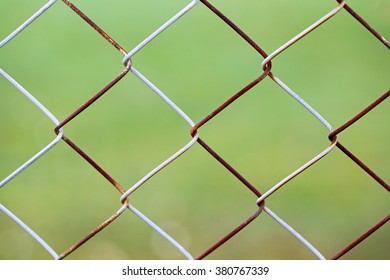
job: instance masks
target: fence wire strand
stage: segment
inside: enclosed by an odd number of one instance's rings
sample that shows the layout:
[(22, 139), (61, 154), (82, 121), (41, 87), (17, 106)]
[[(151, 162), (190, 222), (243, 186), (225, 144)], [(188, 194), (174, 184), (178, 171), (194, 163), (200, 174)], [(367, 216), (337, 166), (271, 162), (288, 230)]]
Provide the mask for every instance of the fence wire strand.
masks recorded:
[[(322, 32), (320, 27), (344, 10), (366, 29), (388, 49), (390, 49), (389, 42), (374, 28), (344, 1), (338, 0), (337, 6), (286, 42), (268, 54), (260, 45), (212, 3), (206, 0), (183, 1), (183, 7), (163, 24), (128, 52), (83, 11), (70, 1), (62, 0), (64, 8), (70, 9), (81, 19), (80, 24), (87, 24), (113, 47), (123, 55), (122, 62), (125, 68), (106, 85), (82, 104), (78, 106), (60, 122), (32, 93), (28, 91), (4, 70), (0, 68), (0, 74), (20, 92), (54, 124), (55, 138), (37, 153), (0, 182), (0, 191), (12, 180), (52, 150), (61, 140), (66, 144), (101, 175), (120, 193), (118, 210), (105, 217), (109, 217), (76, 241), (68, 248), (63, 249), (63, 253), (58, 253), (41, 237), (17, 216), (12, 211), (12, 202), (0, 204), (0, 210), (10, 219), (16, 223), (41, 245), (54, 259), (62, 260), (81, 248), (94, 237), (122, 216), (128, 213), (136, 217), (162, 237), (186, 259), (204, 259), (214, 252), (221, 249), (231, 239), (236, 236), (254, 221), (267, 214), (282, 228), (294, 237), (318, 259), (327, 259), (324, 248), (319, 248), (312, 242), (268, 207), (267, 200), (275, 196), (276, 191), (287, 186), (293, 187), (288, 183), (334, 151), (336, 147), (386, 190), (390, 191), (389, 184), (351, 151), (341, 144), (338, 138), (342, 132), (348, 129), (382, 103), (390, 96), (390, 90), (381, 96), (335, 130), (327, 119), (275, 74), (279, 66), (275, 59), (282, 60), (283, 54), (293, 48), (299, 48), (297, 42), (303, 40), (314, 32)], [(194, 10), (205, 8), (216, 20), (224, 22), (234, 35), (242, 38), (242, 43), (255, 50), (261, 62), (261, 73), (235, 93), (230, 93), (230, 97), (197, 122), (193, 121), (189, 113), (178, 106), (175, 101), (146, 75), (135, 68), (133, 57), (142, 51), (146, 45), (157, 44), (154, 40), (157, 36), (161, 36)], [(264, 186), (260, 188), (241, 173), (209, 144), (202, 136), (202, 129), (224, 110), (235, 110), (231, 105), (263, 82), (268, 77), (291, 98), (296, 101), (298, 106), (317, 120), (328, 132), (329, 145), (298, 168), (294, 169), (275, 185), (268, 187)], [(65, 134), (66, 127), (72, 124), (74, 119), (82, 115), (104, 95), (108, 95), (112, 89), (128, 75), (133, 75), (138, 79), (167, 106), (189, 125), (189, 141), (178, 148), (174, 153), (152, 169), (131, 186), (121, 184), (100, 164)], [(133, 205), (133, 193), (144, 186), (148, 180), (164, 172), (164, 169), (197, 144), (202, 148), (242, 184), (243, 189), (255, 195), (254, 205), (256, 209), (253, 213), (247, 214), (247, 218), (229, 232), (220, 233), (220, 240), (209, 240), (210, 247), (200, 249), (200, 254), (192, 252), (166, 231), (155, 221)], [(29, 30), (20, 33), (29, 26), (34, 24), (37, 19), (45, 13), (49, 13), (54, 4), (59, 6), (61, 1), (51, 0), (41, 8), (0, 42), (0, 49)], [(390, 215), (387, 216), (338, 252), (330, 259), (339, 259), (363, 242), (388, 222)]]

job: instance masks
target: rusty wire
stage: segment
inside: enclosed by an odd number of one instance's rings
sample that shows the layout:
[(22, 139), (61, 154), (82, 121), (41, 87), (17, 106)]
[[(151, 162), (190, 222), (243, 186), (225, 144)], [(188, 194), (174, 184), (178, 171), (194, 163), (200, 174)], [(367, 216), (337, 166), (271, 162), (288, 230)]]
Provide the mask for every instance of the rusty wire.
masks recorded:
[[(76, 109), (59, 123), (53, 115), (52, 119), (56, 125), (54, 129), (58, 139), (62, 139), (67, 144), (109, 182), (121, 195), (119, 200), (120, 208), (108, 218), (60, 254), (56, 253), (29, 229), (24, 223), (0, 203), (0, 208), (3, 212), (20, 225), (42, 244), (57, 259), (64, 259), (108, 226), (128, 210), (136, 215), (156, 231), (174, 246), (188, 259), (193, 259), (192, 255), (175, 240), (130, 203), (132, 193), (153, 176), (157, 174), (177, 158), (197, 143), (203, 148), (228, 171), (240, 181), (245, 189), (250, 191), (256, 198), (254, 205), (256, 209), (249, 217), (229, 232), (222, 234), (221, 239), (213, 243), (200, 254), (196, 259), (204, 259), (212, 253), (217, 250), (251, 223), (263, 215), (268, 214), (295, 237), (319, 259), (325, 259), (322, 253), (288, 224), (266, 206), (266, 200), (273, 195), (279, 189), (323, 158), (336, 147), (350, 158), (387, 191), (390, 191), (389, 184), (342, 144), (338, 138), (339, 134), (361, 119), (389, 97), (390, 90), (365, 108), (355, 116), (336, 129), (309, 104), (276, 76), (272, 64), (272, 60), (287, 50), (291, 46), (315, 30), (321, 25), (337, 14), (340, 10), (344, 9), (388, 48), (390, 48), (388, 41), (344, 1), (336, 0), (339, 4), (322, 18), (274, 51), (268, 54), (246, 33), (209, 1), (205, 0), (192, 1), (182, 10), (169, 20), (131, 51), (127, 52), (95, 22), (69, 0), (61, 1), (125, 57), (123, 61), (125, 68), (104, 87)], [(147, 78), (134, 68), (132, 57), (148, 44), (158, 35), (162, 33), (179, 19), (198, 5), (200, 3), (222, 21), (246, 43), (257, 52), (262, 62), (261, 67), (262, 71), (255, 79), (249, 82), (240, 90), (229, 97), (219, 106), (196, 123), (165, 94)], [(332, 143), (311, 160), (287, 176), (276, 185), (263, 192), (246, 178), (200, 137), (202, 127), (206, 125), (238, 99), (249, 92), (266, 78), (270, 78), (322, 124), (329, 130), (329, 139)], [(129, 73), (134, 74), (162, 99), (165, 103), (175, 110), (190, 126), (191, 141), (183, 147), (130, 188), (124, 187), (65, 134), (64, 130), (72, 121), (106, 94)], [(388, 215), (370, 229), (335, 255), (332, 259), (338, 259), (357, 246), (388, 222), (390, 216)], [(57, 1), (50, 1), (9, 36), (1, 42), (0, 48), (5, 45), (53, 5)], [(21, 172), (47, 153), (54, 145), (50, 143), (49, 148), (44, 149), (34, 158), (19, 168), (6, 179), (1, 182), (2, 187)], [(18, 84), (2, 70), (1, 74), (7, 79)], [(39, 101), (35, 100), (35, 105), (40, 106)], [(26, 90), (25, 96), (32, 96)]]

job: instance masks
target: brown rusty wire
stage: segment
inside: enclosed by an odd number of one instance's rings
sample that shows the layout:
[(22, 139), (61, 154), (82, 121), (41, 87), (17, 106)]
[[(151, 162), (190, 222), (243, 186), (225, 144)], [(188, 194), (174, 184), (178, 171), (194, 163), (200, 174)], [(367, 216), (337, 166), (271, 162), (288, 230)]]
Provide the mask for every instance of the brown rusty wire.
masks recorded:
[[(91, 105), (107, 92), (115, 85), (129, 72), (131, 65), (131, 61), (130, 59), (125, 69), (121, 73), (105, 86), (96, 94), (67, 117), (62, 121), (59, 124), (54, 130), (58, 135), (59, 129), (63, 127)], [(123, 54), (126, 55), (126, 51), (112, 38), (106, 33), (94, 22), (79, 9), (71, 2), (67, 0), (62, 1), (68, 6), (78, 15), (84, 20), (99, 33), (102, 37)], [(109, 174), (94, 161), (74, 143), (70, 139), (64, 135), (62, 139), (87, 161), (113, 185), (123, 194), (125, 191)]]
[[(359, 22), (370, 32), (378, 39), (389, 49), (390, 49), (390, 44), (388, 40), (377, 31), (365, 20), (348, 5), (346, 3), (343, 8), (347, 11)], [(340, 3), (344, 0), (335, 0), (339, 3)]]
[(73, 11), (83, 19), (93, 28), (105, 39), (118, 50), (124, 55), (127, 55), (127, 52), (110, 36), (94, 22), (86, 15), (79, 9), (70, 1), (66, 0), (62, 0), (66, 5), (70, 7)]
[[(340, 133), (352, 125), (384, 101), (390, 96), (390, 90), (384, 94), (363, 110), (358, 114), (344, 124), (330, 133), (328, 137), (330, 141), (334, 141), (335, 137)], [(358, 165), (367, 173), (373, 178), (388, 191), (390, 191), (390, 186), (379, 176), (373, 171), (365, 164), (350, 151), (338, 141), (336, 145), (342, 151)]]
[[(102, 96), (123, 78), (129, 71), (131, 67), (131, 60), (129, 60), (124, 70), (101, 90), (95, 95), (71, 114), (64, 120), (55, 128), (55, 132), (58, 134), (59, 129), (62, 127), (82, 112), (91, 105)], [(107, 41), (118, 50), (123, 54), (126, 55), (127, 53), (118, 43), (101, 28), (86, 15), (69, 0), (61, 0), (93, 28)]]
[(384, 225), (390, 220), (390, 214), (388, 214), (385, 218), (380, 221), (361, 236), (358, 238), (353, 242), (342, 250), (337, 254), (330, 259), (336, 260), (339, 259), (351, 250), (361, 243), (370, 236), (376, 231)]
[[(265, 69), (261, 75), (231, 97), (218, 107), (212, 112), (194, 126), (191, 130), (191, 136), (195, 135), (196, 131), (205, 124), (226, 108), (240, 97), (251, 89), (267, 77), (271, 70), (272, 66), (272, 62), (271, 61), (265, 65)], [(236, 25), (227, 17), (215, 7), (207, 0), (199, 0), (216, 15), (221, 19), (230, 27), (261, 55), (264, 59), (268, 56), (266, 52), (254, 41), (242, 30)]]
[[(54, 130), (58, 135), (59, 130), (90, 106), (107, 92), (121, 80), (129, 71), (131, 67), (131, 60), (129, 60), (124, 70), (96, 94), (62, 121)], [(68, 136), (63, 135), (62, 139), (75, 151), (82, 157), (113, 185), (121, 194), (125, 194), (125, 189), (110, 175), (78, 146), (67, 137)], [(110, 224), (118, 217), (122, 214), (124, 209), (121, 208), (109, 218), (99, 225), (79, 241), (64, 252), (57, 259), (63, 259), (73, 252), (94, 236), (105, 228)], [(71, 2), (67, 0), (62, 1), (68, 6), (78, 15), (99, 33), (102, 37), (123, 54), (126, 55), (126, 51), (112, 38), (105, 32), (93, 21), (87, 16)], [(127, 198), (123, 203), (123, 205), (128, 204)]]
[[(265, 65), (262, 74), (236, 93), (199, 122), (194, 126), (192, 127), (190, 132), (193, 137), (196, 134), (200, 128), (220, 113), (240, 97), (249, 91), (267, 77), (271, 70), (272, 66), (271, 61)], [(241, 37), (263, 57), (261, 58), (266, 58), (267, 56), (266, 52), (242, 30), (220, 11), (207, 0), (200, 0), (205, 6), (221, 19)], [(216, 152), (200, 138), (196, 141), (211, 155), (230, 172), (252, 192), (259, 198), (261, 195), (260, 191), (226, 161)], [(196, 259), (203, 259), (216, 250), (248, 225), (260, 215), (264, 207), (264, 200), (257, 206), (259, 207), (257, 211), (245, 221), (222, 238), (200, 255)]]
[[(338, 128), (333, 131), (329, 134), (329, 140), (333, 141), (337, 135), (349, 127), (360, 119), (376, 107), (390, 96), (390, 90), (384, 94), (368, 106), (358, 114), (342, 125)], [(361, 236), (338, 253), (331, 258), (335, 260), (340, 258), (346, 254), (351, 250), (357, 246), (370, 236), (377, 230), (388, 222), (390, 218), (390, 215), (388, 215), (383, 219)], [(338, 141), (337, 146), (343, 152), (350, 158), (368, 174), (389, 192), (390, 188), (389, 184), (387, 183), (351, 152), (344, 146)], [(344, 8), (347, 11), (360, 23), (379, 40), (390, 50), (390, 44), (388, 40), (377, 31), (365, 20), (348, 5), (345, 5)], [(337, 0), (338, 3), (342, 2), (342, 0)]]
[(264, 209), (265, 203), (263, 200), (260, 204), (260, 206), (252, 216), (251, 216), (237, 227), (209, 248), (196, 258), (197, 260), (201, 260), (205, 258), (224, 244), (229, 240), (236, 235), (243, 229), (253, 221), (261, 214)]
[[(351, 126), (384, 101), (390, 96), (390, 90), (389, 90), (359, 113), (341, 126), (330, 133), (328, 138), (332, 141), (336, 138), (338, 134), (342, 132)], [(343, 152), (350, 158), (368, 174), (374, 179), (389, 192), (390, 190), (389, 184), (388, 184), (357, 157), (350, 151), (338, 141), (336, 145)], [(378, 229), (386, 224), (390, 218), (390, 215), (388, 215), (378, 223), (364, 234), (346, 247), (333, 257), (331, 259), (339, 259), (351, 250), (357, 246), (361, 243), (368, 237), (374, 233)]]

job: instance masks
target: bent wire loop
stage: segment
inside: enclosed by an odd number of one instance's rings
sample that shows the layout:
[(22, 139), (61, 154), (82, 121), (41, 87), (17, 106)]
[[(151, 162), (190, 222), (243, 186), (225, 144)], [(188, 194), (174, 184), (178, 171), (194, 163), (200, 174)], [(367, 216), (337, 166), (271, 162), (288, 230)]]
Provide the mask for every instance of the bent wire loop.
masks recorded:
[[(63, 134), (63, 130), (59, 128), (59, 133), (57, 137), (45, 147), (31, 158), (13, 172), (8, 176), (0, 182), (0, 188), (2, 187), (18, 175), (32, 164), (55, 146), (56, 146), (61, 139)], [(59, 125), (59, 122), (55, 116), (31, 94), (15, 80), (3, 70), (0, 67), (0, 74), (25, 96), (49, 118), (54, 124)]]

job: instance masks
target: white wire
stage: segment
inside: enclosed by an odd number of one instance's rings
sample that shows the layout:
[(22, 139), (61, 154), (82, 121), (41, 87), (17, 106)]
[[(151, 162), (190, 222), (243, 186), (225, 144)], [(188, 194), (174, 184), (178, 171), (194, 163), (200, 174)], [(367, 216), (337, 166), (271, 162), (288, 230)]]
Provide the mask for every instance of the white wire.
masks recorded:
[(121, 196), (120, 201), (122, 202), (132, 193), (152, 177), (165, 167), (176, 159), (185, 152), (196, 143), (197, 139), (198, 139), (198, 135), (196, 135), (189, 143), (166, 160), (154, 169), (145, 176), (132, 187)]
[(176, 111), (179, 115), (185, 119), (188, 124), (192, 127), (196, 124), (189, 118), (187, 114), (186, 114), (171, 100), (159, 89), (151, 82), (133, 67), (129, 70), (133, 73), (150, 88), (158, 95)]
[[(153, 40), (157, 36), (165, 30), (172, 24), (196, 5), (200, 1), (198, 0), (193, 1), (163, 25), (159, 28), (143, 41), (127, 55), (125, 57), (123, 61), (126, 65), (130, 58), (147, 44)], [(196, 135), (189, 143), (154, 169), (139, 181), (131, 188), (122, 195), (120, 199), (122, 203), (132, 192), (133, 192), (153, 176), (170, 163), (190, 148), (198, 139), (198, 135)], [(133, 67), (129, 70), (134, 74), (151, 89), (161, 98), (183, 118), (192, 128), (195, 124), (186, 113), (181, 109), (169, 98), (149, 80)]]
[(151, 227), (156, 231), (170, 243), (186, 257), (187, 259), (192, 260), (194, 259), (190, 253), (181, 245), (174, 239), (170, 236), (157, 225), (152, 221), (144, 215), (132, 205), (128, 204), (128, 209), (130, 210), (140, 218)]
[[(269, 196), (292, 179), (302, 172), (329, 153), (333, 149), (337, 143), (337, 140), (328, 147), (322, 152), (311, 160), (289, 175), (282, 180), (277, 184), (266, 192), (260, 197), (258, 198), (257, 203), (259, 203)], [(309, 111), (313, 115), (331, 132), (333, 129), (331, 125), (312, 107), (307, 103), (298, 95), (278, 78), (272, 74), (272, 79), (279, 85), (290, 95)]]
[(326, 259), (319, 251), (302, 236), (288, 224), (284, 221), (268, 208), (266, 207), (264, 207), (264, 211), (268, 214), (275, 220), (280, 224), (286, 229), (304, 245), (319, 259), (324, 260)]
[[(120, 199), (122, 203), (126, 200), (128, 196), (136, 190), (147, 181), (164, 168), (180, 156), (196, 143), (198, 139), (198, 134), (196, 134), (191, 141), (178, 151), (150, 172), (139, 181), (132, 187), (123, 194)], [(196, 124), (184, 113), (184, 112), (159, 89), (145, 77), (133, 67), (130, 70), (142, 81), (150, 88), (168, 104), (172, 108), (192, 127)], [(176, 248), (187, 258), (192, 260), (193, 258), (180, 244), (149, 219), (136, 209), (133, 206), (129, 205), (129, 209), (155, 230)]]
[(9, 210), (4, 206), (1, 203), (0, 206), (0, 210), (2, 211), (16, 223), (21, 227), (31, 236), (38, 242), (56, 259), (58, 258), (58, 254), (47, 244), (44, 240), (29, 227), (15, 215)]
[[(123, 203), (128, 197), (132, 193), (147, 181), (194, 145), (198, 139), (198, 134), (196, 134), (189, 143), (155, 168), (122, 195), (120, 201)], [(150, 42), (191, 9), (200, 1), (198, 0), (194, 0), (177, 14), (160, 27), (125, 56), (122, 62), (126, 65), (131, 58), (133, 56), (146, 45)], [(195, 124), (187, 114), (182, 110), (159, 89), (143, 75), (132, 66), (129, 70), (151, 89), (181, 116), (192, 128)], [(128, 208), (162, 236), (178, 250), (188, 259), (192, 260), (193, 258), (189, 252), (174, 239), (134, 207), (128, 203)]]
[(273, 193), (288, 182), (301, 173), (316, 162), (318, 161), (326, 155), (334, 148), (337, 143), (336, 141), (335, 141), (326, 149), (321, 153), (308, 162), (292, 173), (288, 176), (286, 177), (273, 187), (270, 189), (257, 199), (257, 204), (264, 200)]
[(305, 36), (313, 30), (319, 26), (339, 12), (344, 6), (346, 3), (346, 1), (342, 1), (337, 7), (320, 19), (300, 33), (287, 42), (277, 49), (272, 53), (262, 62), (262, 68), (271, 60), (273, 59), (283, 51), (289, 47), (297, 41)]
[[(260, 197), (258, 198), (257, 203), (259, 203), (265, 199), (289, 181), (312, 165), (319, 160), (329, 153), (335, 146), (338, 143), (335, 141), (328, 147), (322, 152), (311, 160), (289, 175), (282, 180), (277, 184), (266, 192)], [(329, 132), (333, 131), (332, 127), (326, 119), (304, 100), (290, 88), (277, 77), (273, 73), (269, 76), (291, 96), (303, 106), (307, 110), (318, 120), (326, 127)], [(264, 60), (262, 64), (263, 66), (279, 54), (288, 47), (301, 38), (317, 27), (328, 19), (334, 15), (346, 4), (344, 0), (338, 7), (333, 10), (314, 24), (296, 36), (274, 52)]]
[[(21, 166), (0, 182), (0, 188), (2, 187), (19, 174), (55, 146), (61, 139), (63, 135), (63, 129), (61, 128), (57, 137), (44, 148), (30, 159)], [(33, 96), (25, 89), (10, 76), (4, 71), (0, 67), (0, 74), (19, 90), (23, 94), (36, 106), (58, 126), (59, 122), (55, 116), (47, 109)]]
[[(161, 170), (180, 156), (196, 143), (198, 137), (198, 133), (190, 142), (154, 169), (145, 176), (132, 187), (122, 195), (120, 199), (122, 203), (132, 193)], [(131, 58), (133, 56), (146, 45), (191, 9), (200, 1), (198, 0), (192, 2), (182, 10), (154, 32), (124, 57), (123, 62), (126, 65)], [(196, 124), (171, 100), (159, 89), (143, 75), (133, 67), (129, 70), (134, 74), (151, 89), (181, 116), (192, 128)], [(188, 259), (192, 260), (193, 258), (189, 252), (174, 239), (134, 207), (129, 204), (128, 208), (162, 236), (178, 250)]]
[[(342, 9), (346, 1), (342, 1), (337, 7), (293, 38), (270, 54), (262, 63), (262, 68), (270, 61), (286, 49), (336, 14)], [(257, 204), (259, 204), (273, 193), (295, 177), (302, 172), (329, 153), (336, 145), (338, 141), (334, 141), (331, 145), (318, 155), (282, 180), (280, 182), (270, 189), (257, 199)], [(329, 132), (333, 131), (332, 126), (312, 107), (277, 77), (271, 73), (270, 77), (290, 95), (297, 101), (325, 126)], [(325, 259), (325, 257), (305, 239), (301, 235), (269, 209), (266, 206), (263, 210), (267, 213), (280, 224), (284, 227), (314, 254), (320, 259)]]
[(59, 122), (57, 118), (47, 109), (32, 95), (24, 88), (10, 76), (3, 70), (0, 67), (0, 74), (5, 78), (12, 84), (21, 92), (31, 101), (58, 126)]
[(4, 46), (6, 44), (16, 36), (41, 15), (54, 4), (57, 0), (51, 0), (46, 4), (34, 14), (27, 20), (14, 31), (3, 40), (0, 43), (0, 48)]
[(333, 129), (331, 125), (312, 107), (306, 102), (297, 94), (290, 88), (285, 84), (277, 77), (273, 75), (272, 76), (271, 78), (280, 86), (290, 95), (296, 100), (303, 106), (313, 115), (331, 132)]
[(197, 4), (198, 4), (199, 0), (194, 0), (188, 5), (183, 9), (164, 24), (155, 31), (138, 45), (125, 56), (122, 61), (125, 66), (128, 62), (130, 58), (134, 55), (141, 49), (156, 37), (185, 14), (190, 10)]

